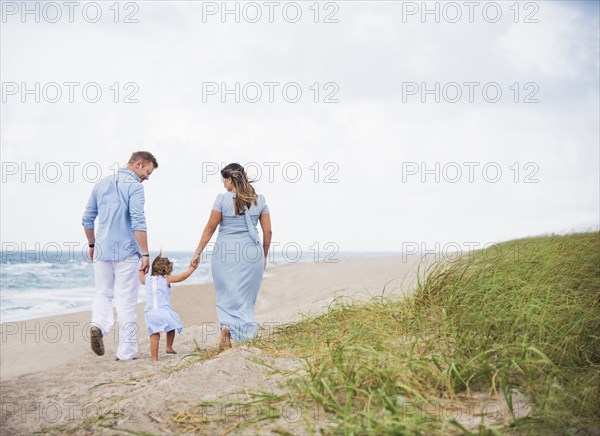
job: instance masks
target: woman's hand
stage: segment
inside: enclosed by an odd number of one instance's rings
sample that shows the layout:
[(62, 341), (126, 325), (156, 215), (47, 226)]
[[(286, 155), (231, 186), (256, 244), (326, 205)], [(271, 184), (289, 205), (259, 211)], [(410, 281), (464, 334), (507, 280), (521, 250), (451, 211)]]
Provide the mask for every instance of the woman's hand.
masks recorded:
[(193, 257), (190, 262), (190, 267), (197, 268), (200, 262), (200, 254), (197, 252), (196, 251)]

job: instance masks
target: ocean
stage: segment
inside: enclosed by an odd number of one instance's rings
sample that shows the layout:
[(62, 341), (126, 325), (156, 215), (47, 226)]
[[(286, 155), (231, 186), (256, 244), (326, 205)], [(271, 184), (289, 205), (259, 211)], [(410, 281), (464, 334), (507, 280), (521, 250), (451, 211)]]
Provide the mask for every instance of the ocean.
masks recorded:
[[(95, 294), (93, 264), (87, 259), (64, 252), (49, 253), (13, 252), (0, 252), (0, 323), (11, 322), (69, 313), (91, 310), (92, 301)], [(388, 255), (391, 253), (380, 253), (336, 252), (334, 256), (329, 253), (320, 253), (310, 252), (299, 256), (269, 255), (269, 262), (265, 277), (277, 272), (275, 267), (291, 263), (320, 262), (334, 262), (340, 259)], [(172, 286), (212, 283), (210, 255), (202, 257), (202, 262), (194, 273), (184, 282)], [(193, 253), (189, 252), (163, 252), (173, 262), (175, 275), (186, 270)], [(145, 293), (140, 286), (139, 301), (145, 301)], [(150, 252), (151, 260), (159, 253)]]

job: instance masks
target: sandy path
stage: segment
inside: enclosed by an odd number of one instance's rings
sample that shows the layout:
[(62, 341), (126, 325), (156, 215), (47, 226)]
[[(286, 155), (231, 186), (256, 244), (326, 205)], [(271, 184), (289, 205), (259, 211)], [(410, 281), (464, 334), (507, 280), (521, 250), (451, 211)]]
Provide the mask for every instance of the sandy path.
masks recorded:
[[(207, 361), (190, 366), (181, 363), (181, 357), (196, 350), (196, 343), (203, 349), (216, 345), (218, 336), (214, 306), (214, 289), (212, 285), (179, 286), (173, 293), (173, 304), (187, 328), (174, 341), (178, 356), (164, 355), (164, 341), (160, 349), (160, 362), (156, 365), (150, 364), (148, 339), (144, 331), (142, 305), (138, 307), (138, 319), (142, 321), (138, 333), (140, 351), (138, 361), (115, 362), (116, 341), (111, 334), (105, 338), (106, 355), (98, 357), (91, 352), (87, 338), (90, 312), (39, 319), (20, 323), (3, 323), (0, 360), (1, 378), (0, 389), (1, 401), (0, 434), (26, 434), (43, 429), (51, 432), (53, 426), (61, 426), (57, 433), (70, 429), (82, 434), (93, 433), (115, 434), (115, 431), (102, 426), (116, 424), (120, 428), (157, 434), (173, 431), (175, 427), (170, 418), (175, 411), (188, 408), (190, 404), (215, 399), (226, 393), (242, 392), (246, 389), (279, 392), (286, 378), (258, 362), (262, 359), (270, 365), (288, 370), (300, 369), (300, 362), (293, 359), (276, 359), (260, 355), (260, 351), (242, 346)], [(338, 263), (319, 263), (288, 265), (269, 269), (261, 287), (256, 310), (257, 322), (270, 325), (298, 320), (300, 312), (315, 314), (322, 312), (337, 297), (367, 298), (371, 295), (380, 295), (385, 287), (387, 293), (401, 293), (413, 287), (419, 259), (403, 261), (401, 256), (343, 260)], [(294, 428), (303, 433), (304, 423), (295, 421), (292, 408), (289, 416), (263, 424), (274, 427)], [(96, 418), (114, 410), (124, 414), (120, 418), (108, 417), (102, 420)], [(212, 409), (206, 413), (219, 414), (224, 410)]]

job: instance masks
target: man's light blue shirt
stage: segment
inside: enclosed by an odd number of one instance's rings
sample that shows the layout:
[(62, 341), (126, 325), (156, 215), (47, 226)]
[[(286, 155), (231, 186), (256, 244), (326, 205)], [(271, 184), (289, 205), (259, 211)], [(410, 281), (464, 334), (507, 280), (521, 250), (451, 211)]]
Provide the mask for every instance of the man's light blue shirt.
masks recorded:
[(94, 260), (111, 261), (122, 261), (136, 253), (141, 256), (141, 252), (133, 231), (147, 231), (144, 210), (144, 190), (140, 178), (132, 171), (128, 169), (119, 169), (118, 174), (105, 177), (98, 181), (94, 187), (89, 199), (82, 218), (82, 223), (85, 229), (95, 229), (94, 222), (98, 217), (95, 245)]

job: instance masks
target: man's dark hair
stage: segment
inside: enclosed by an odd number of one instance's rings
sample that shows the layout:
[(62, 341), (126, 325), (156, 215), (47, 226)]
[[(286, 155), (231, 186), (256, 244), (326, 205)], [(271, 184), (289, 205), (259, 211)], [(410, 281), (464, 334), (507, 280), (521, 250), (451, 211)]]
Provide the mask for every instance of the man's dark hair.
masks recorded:
[(154, 169), (158, 168), (158, 163), (156, 159), (152, 154), (152, 153), (145, 151), (138, 151), (133, 153), (132, 154), (128, 163), (131, 164), (140, 159), (144, 162), (152, 162), (154, 167)]

